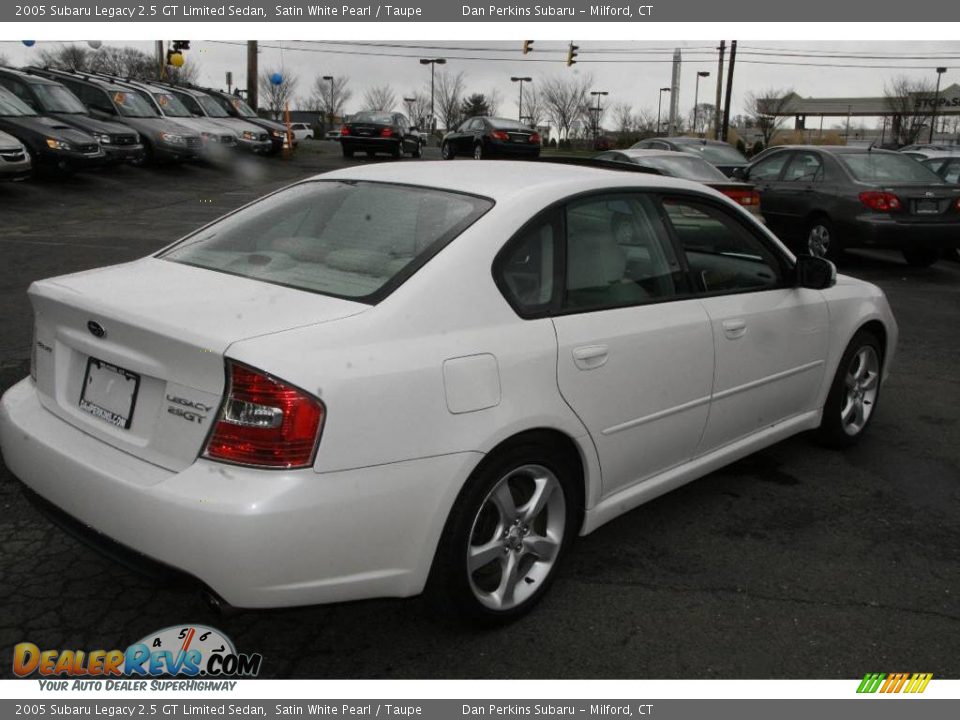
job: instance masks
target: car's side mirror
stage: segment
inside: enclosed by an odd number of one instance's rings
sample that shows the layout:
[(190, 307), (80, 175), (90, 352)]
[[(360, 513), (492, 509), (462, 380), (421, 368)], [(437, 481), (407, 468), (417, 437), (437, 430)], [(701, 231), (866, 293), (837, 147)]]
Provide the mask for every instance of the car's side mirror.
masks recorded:
[(823, 258), (809, 255), (799, 255), (796, 261), (796, 276), (798, 287), (820, 290), (829, 288), (836, 284), (836, 267), (832, 262)]
[(742, 180), (746, 180), (748, 176), (748, 173), (746, 169), (742, 167), (737, 167), (733, 169), (731, 176), (733, 179)]

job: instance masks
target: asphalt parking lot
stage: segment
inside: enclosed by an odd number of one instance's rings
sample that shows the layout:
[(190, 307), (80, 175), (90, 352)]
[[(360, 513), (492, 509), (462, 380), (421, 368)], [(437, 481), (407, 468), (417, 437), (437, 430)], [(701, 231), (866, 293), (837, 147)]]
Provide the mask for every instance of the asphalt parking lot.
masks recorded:
[[(419, 599), (374, 601), (217, 617), (200, 602), (197, 592), (164, 586), (104, 559), (48, 523), (26, 502), (5, 466), (0, 469), (0, 674), (9, 677), (12, 645), (27, 640), (45, 648), (121, 648), (155, 630), (180, 623), (209, 623), (231, 636), (240, 651), (264, 654), (263, 676), (317, 678), (855, 678), (867, 672), (932, 672), (937, 677), (960, 677), (960, 291), (960, 263), (943, 261), (924, 271), (907, 267), (897, 253), (858, 253), (848, 255), (840, 270), (877, 283), (887, 292), (901, 328), (899, 354), (870, 431), (856, 448), (842, 453), (821, 449), (803, 436), (783, 442), (620, 517), (574, 545), (551, 593), (533, 613), (507, 628), (484, 633), (439, 623)], [(346, 164), (331, 143), (323, 152), (300, 152), (291, 159), (252, 159), (228, 169), (203, 166), (119, 169), (0, 187), (0, 392), (27, 374), (32, 319), (24, 291), (33, 279), (131, 260), (164, 246), (191, 229), (259, 195), (309, 174)]]

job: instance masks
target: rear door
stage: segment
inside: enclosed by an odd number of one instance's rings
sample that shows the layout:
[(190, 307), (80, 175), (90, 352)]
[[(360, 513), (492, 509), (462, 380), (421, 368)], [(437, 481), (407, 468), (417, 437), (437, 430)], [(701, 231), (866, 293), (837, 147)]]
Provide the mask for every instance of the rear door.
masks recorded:
[[(825, 186), (825, 170), (822, 155), (812, 151), (798, 151), (792, 153), (789, 161), (784, 171), (776, 193), (782, 222), (793, 227), (803, 228), (806, 220), (815, 209), (826, 207), (822, 197), (830, 192)], [(765, 212), (767, 207), (761, 205)]]
[(709, 319), (701, 303), (692, 296), (689, 276), (669, 239), (654, 196), (638, 192), (597, 195), (574, 201), (564, 209), (565, 245), (564, 289), (560, 310), (553, 320), (558, 340), (557, 378), (561, 394), (588, 429), (598, 451), (603, 475), (604, 496), (690, 460), (697, 448), (706, 423), (713, 376), (713, 341)]
[(767, 223), (775, 232), (787, 234), (796, 229), (789, 226), (782, 189), (783, 184), (781, 177), (791, 154), (787, 151), (774, 153), (758, 162), (750, 168), (747, 179), (753, 184), (755, 189), (760, 195), (762, 213)]
[(829, 330), (829, 318), (825, 300), (819, 291), (795, 287), (791, 266), (772, 242), (717, 202), (680, 196), (663, 199), (668, 220), (697, 284), (697, 291), (713, 329), (715, 373), (709, 419), (698, 454), (707, 453), (786, 419), (815, 409), (825, 370)]

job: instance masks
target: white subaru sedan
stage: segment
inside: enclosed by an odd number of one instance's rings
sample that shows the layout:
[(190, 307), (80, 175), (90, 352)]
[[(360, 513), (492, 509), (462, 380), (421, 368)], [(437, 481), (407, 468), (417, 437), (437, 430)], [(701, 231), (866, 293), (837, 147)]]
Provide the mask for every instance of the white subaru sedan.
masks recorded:
[(567, 165), (486, 161), (352, 167), (305, 180), (253, 202), (143, 260), (36, 282), (28, 290), (36, 317), (31, 376), (8, 390), (0, 405), (0, 442), (5, 462), (31, 495), (117, 545), (191, 575), (224, 604), (255, 609), (427, 592), (438, 605), (479, 623), (508, 620), (528, 610), (545, 593), (572, 541), (646, 501), (793, 434), (813, 429), (824, 443), (840, 447), (856, 442), (870, 424), (896, 345), (897, 327), (883, 293), (875, 286), (842, 276), (823, 258), (793, 257), (770, 232), (727, 198), (703, 185), (670, 178)]

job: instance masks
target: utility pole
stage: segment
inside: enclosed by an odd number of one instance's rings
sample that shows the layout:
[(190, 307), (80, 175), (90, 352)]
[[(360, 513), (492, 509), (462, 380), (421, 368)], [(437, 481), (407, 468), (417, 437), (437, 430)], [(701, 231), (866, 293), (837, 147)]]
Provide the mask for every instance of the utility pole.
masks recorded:
[(721, 111), (724, 57), (726, 45), (725, 40), (720, 40), (717, 77), (715, 109), (714, 128), (714, 139), (719, 139), (721, 132)]
[(158, 73), (157, 77), (162, 80), (165, 78), (165, 59), (164, 44), (162, 40), (158, 40), (155, 44), (156, 52), (156, 57), (158, 69)]
[(254, 111), (258, 111), (258, 44), (256, 40), (247, 42), (247, 96), (246, 101)]
[(737, 45), (737, 40), (732, 40), (730, 48), (730, 59), (728, 69), (726, 95), (724, 101), (724, 110), (723, 114), (721, 140), (726, 141), (728, 136), (730, 109), (735, 61)]

